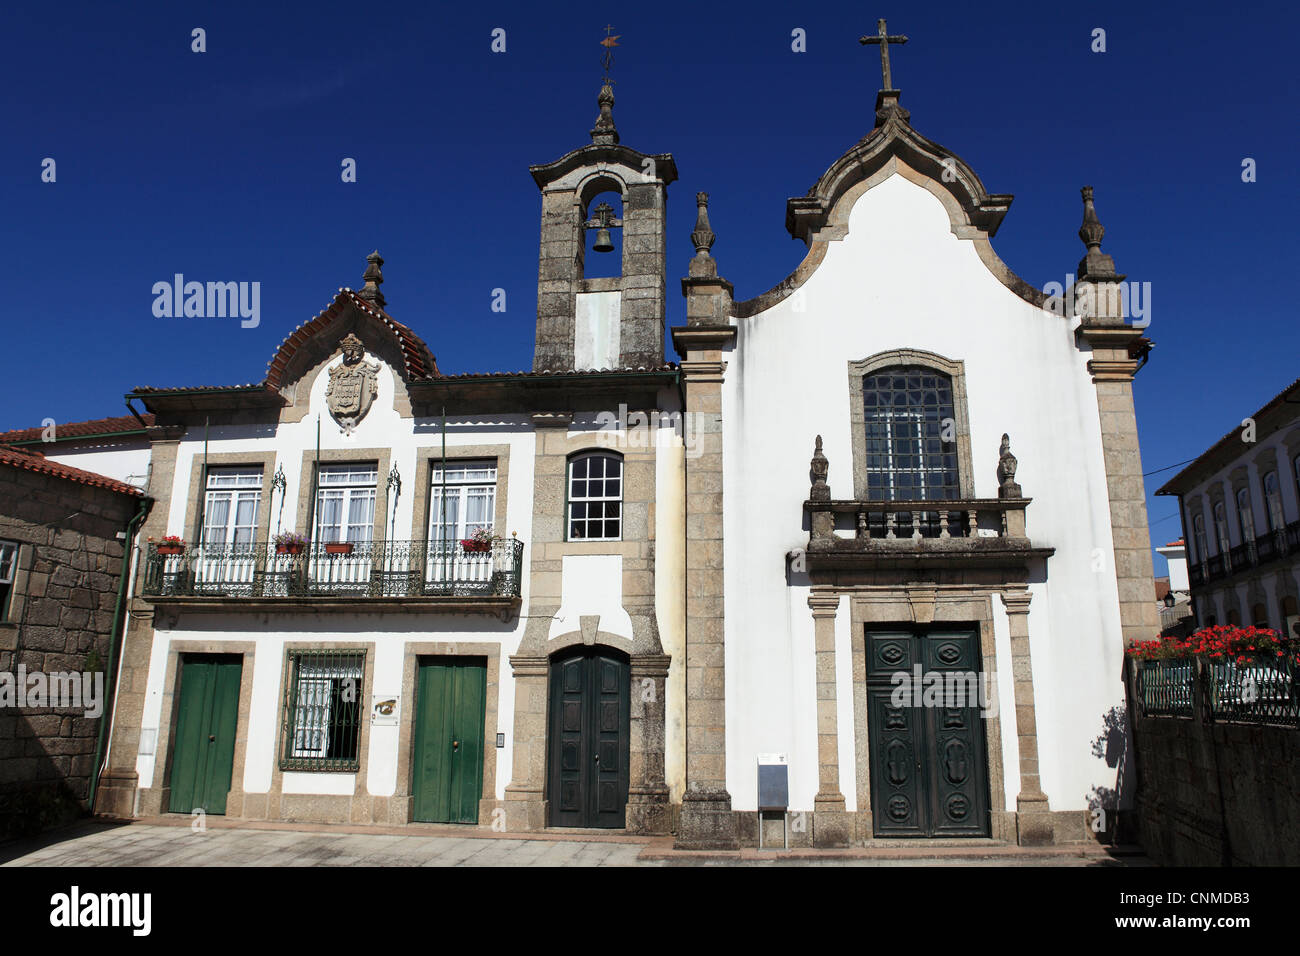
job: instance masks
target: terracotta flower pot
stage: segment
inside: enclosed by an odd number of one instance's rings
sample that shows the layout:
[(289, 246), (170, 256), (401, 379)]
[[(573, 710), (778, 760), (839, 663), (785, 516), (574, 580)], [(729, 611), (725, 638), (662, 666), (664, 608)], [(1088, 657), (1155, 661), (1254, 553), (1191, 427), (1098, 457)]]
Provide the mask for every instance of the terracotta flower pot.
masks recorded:
[(156, 547), (156, 552), (161, 555), (165, 555), (172, 556), (184, 554), (185, 549), (184, 545), (165, 544), (161, 544)]
[(462, 539), (460, 543), (465, 553), (485, 553), (491, 550), (491, 543), (472, 539)]
[(345, 555), (352, 554), (354, 550), (354, 544), (349, 542), (330, 542), (325, 544), (325, 553)]
[(285, 554), (296, 555), (301, 554), (304, 550), (305, 546), (301, 544), (281, 544), (276, 546), (276, 554)]

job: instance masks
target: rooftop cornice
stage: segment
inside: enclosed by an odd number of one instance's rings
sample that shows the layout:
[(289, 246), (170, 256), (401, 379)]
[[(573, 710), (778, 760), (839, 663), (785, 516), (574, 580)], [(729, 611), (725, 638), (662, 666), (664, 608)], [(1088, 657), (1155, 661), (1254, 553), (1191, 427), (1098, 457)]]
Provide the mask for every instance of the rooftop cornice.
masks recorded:
[(648, 159), (654, 163), (654, 178), (666, 186), (678, 179), (678, 172), (672, 155), (668, 153), (646, 154), (620, 144), (590, 144), (573, 150), (551, 163), (530, 166), (529, 170), (539, 188), (544, 190), (551, 184), (575, 170), (605, 164), (626, 166), (639, 172), (644, 169), (644, 161)]
[(804, 196), (792, 198), (787, 202), (786, 227), (794, 237), (811, 243), (813, 234), (823, 227), (839, 199), (856, 184), (870, 177), (892, 157), (897, 156), (914, 169), (944, 186), (959, 203), (970, 224), (990, 236), (995, 235), (1013, 199), (1012, 194), (990, 194), (972, 168), (953, 152), (921, 135), (907, 123), (905, 110), (896, 109), (883, 112), (881, 123), (834, 162)]

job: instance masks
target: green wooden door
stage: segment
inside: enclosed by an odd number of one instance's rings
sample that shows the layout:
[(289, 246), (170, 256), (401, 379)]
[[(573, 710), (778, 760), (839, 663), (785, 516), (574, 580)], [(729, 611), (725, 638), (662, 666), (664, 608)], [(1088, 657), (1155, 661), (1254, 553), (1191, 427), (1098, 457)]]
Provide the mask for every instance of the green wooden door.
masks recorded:
[(630, 719), (630, 673), (628, 661), (615, 652), (585, 647), (569, 656), (552, 662), (550, 681), (549, 813), (551, 826), (614, 828), (624, 828), (629, 786)]
[[(964, 628), (938, 627), (924, 630), (910, 629), (867, 631), (866, 638), (868, 666), (867, 685), (870, 778), (874, 833), (881, 837), (917, 836), (922, 837), (989, 836), (990, 824), (984, 726), (978, 699), (981, 676), (978, 631)], [(901, 672), (909, 677), (903, 688), (920, 687), (920, 695), (904, 694), (903, 706), (894, 706), (895, 676)]]
[(219, 655), (182, 655), (178, 715), (173, 748), (168, 809), (172, 812), (190, 812), (200, 809), (210, 814), (224, 814), (232, 779), (237, 717), (242, 671), (242, 657)]
[(477, 823), (483, 778), (486, 687), (486, 662), (485, 658), (444, 657), (421, 660), (416, 681), (416, 720), (413, 771), (414, 820), (422, 822)]

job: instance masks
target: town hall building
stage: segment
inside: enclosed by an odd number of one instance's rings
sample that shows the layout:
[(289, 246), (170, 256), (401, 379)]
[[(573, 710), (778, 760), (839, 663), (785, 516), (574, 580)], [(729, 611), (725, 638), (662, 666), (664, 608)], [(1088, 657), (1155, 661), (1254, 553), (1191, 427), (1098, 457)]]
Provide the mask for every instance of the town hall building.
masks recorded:
[[(455, 374), (446, 370), (382, 292), (384, 259), (372, 252), (360, 291), (345, 289), (283, 341), (259, 383), (228, 387), (137, 387), (127, 398), (149, 443), (149, 514), (140, 533), (109, 744), (95, 810), (119, 817), (201, 812), (245, 819), (381, 824), (460, 823), (511, 831), (590, 827), (669, 835), (686, 848), (751, 846), (787, 830), (791, 842), (834, 847), (898, 838), (980, 837), (1022, 845), (1088, 841), (1113, 826), (1120, 771), (1093, 751), (1111, 710), (1124, 704), (1123, 645), (1158, 631), (1131, 382), (1151, 345), (1122, 313), (1122, 276), (1106, 253), (1091, 188), (1083, 189), (1083, 259), (1065, 296), (1046, 296), (1015, 275), (991, 246), (1013, 197), (989, 191), (962, 158), (916, 131), (886, 68), (872, 127), (786, 207), (785, 228), (808, 247), (803, 263), (765, 292), (740, 300), (725, 277), (727, 257), (742, 254), (698, 191), (683, 323), (667, 328), (666, 204), (678, 171), (670, 153), (642, 153), (622, 143), (607, 82), (589, 142), (530, 171), (542, 198), (535, 358), (530, 373)], [(613, 247), (621, 230), (621, 273), (589, 278), (586, 259)]]

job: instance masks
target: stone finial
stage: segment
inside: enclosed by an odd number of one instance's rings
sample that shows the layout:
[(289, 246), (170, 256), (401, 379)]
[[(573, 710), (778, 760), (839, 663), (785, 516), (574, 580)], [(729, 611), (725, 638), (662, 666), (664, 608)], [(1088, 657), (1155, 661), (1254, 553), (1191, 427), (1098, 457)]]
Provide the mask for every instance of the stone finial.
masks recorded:
[(708, 257), (716, 238), (715, 234), (711, 229), (707, 210), (709, 199), (708, 192), (697, 192), (697, 219), (694, 231), (691, 234), (691, 240), (696, 249), (696, 255), (700, 257)]
[(1093, 186), (1084, 186), (1081, 190), (1084, 207), (1084, 216), (1078, 235), (1088, 249), (1085, 256), (1079, 263), (1077, 271), (1079, 280), (1087, 279), (1117, 281), (1124, 277), (1116, 275), (1113, 258), (1101, 252), (1100, 245), (1106, 231), (1098, 219), (1093, 199)]
[(711, 248), (716, 238), (709, 221), (707, 210), (709, 199), (708, 192), (697, 192), (697, 218), (694, 229), (690, 235), (691, 241), (697, 252), (688, 263), (688, 275), (693, 278), (712, 278), (718, 275), (716, 262), (711, 255)]
[(612, 110), (615, 100), (611, 84), (607, 81), (602, 87), (598, 96), (599, 115), (593, 128), (590, 132), (593, 143), (599, 145), (617, 145), (620, 140), (612, 115)]
[(826, 480), (829, 467), (828, 460), (823, 453), (823, 441), (821, 435), (816, 436), (814, 453), (810, 463), (811, 483), (809, 498), (815, 501), (824, 501), (830, 499), (830, 490)]
[(1097, 218), (1094, 201), (1094, 191), (1092, 186), (1086, 186), (1081, 189), (1084, 206), (1084, 218), (1078, 234), (1087, 247), (1088, 251), (1099, 250), (1105, 230)]
[(385, 281), (381, 270), (384, 260), (377, 250), (367, 256), (368, 266), (363, 275), (364, 287), (356, 293), (359, 297), (371, 302), (382, 308), (387, 304), (385, 298), (379, 286)]
[(997, 472), (999, 483), (998, 498), (1023, 498), (1021, 486), (1014, 480), (1018, 465), (1018, 460), (1011, 452), (1010, 448), (1009, 435), (1004, 433), (1001, 442)]

